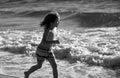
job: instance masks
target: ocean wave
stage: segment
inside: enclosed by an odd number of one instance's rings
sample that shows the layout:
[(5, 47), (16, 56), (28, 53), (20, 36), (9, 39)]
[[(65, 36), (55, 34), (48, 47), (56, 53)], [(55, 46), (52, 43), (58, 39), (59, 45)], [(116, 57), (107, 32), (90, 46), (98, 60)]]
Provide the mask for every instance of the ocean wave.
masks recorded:
[[(40, 0), (18, 0), (20, 1), (16, 0), (3, 0), (5, 1), (0, 1), (0, 3), (4, 3), (17, 2), (21, 3), (22, 2), (27, 2), (25, 3), (34, 2), (43, 2)], [(102, 2), (111, 1), (115, 1), (119, 2), (119, 0), (84, 0), (86, 1), (82, 0), (82, 2), (89, 2), (87, 3), (94, 2)], [(44, 0), (48, 2), (51, 1), (49, 2), (54, 1), (54, 2), (57, 1), (73, 1), (71, 0)], [(76, 1), (80, 1), (78, 0), (73, 0)]]
[[(119, 38), (118, 34), (120, 33), (119, 31), (109, 32), (111, 31), (102, 32), (101, 30), (98, 34), (95, 32), (77, 33), (76, 34), (69, 31), (61, 30), (60, 29), (58, 33), (60, 37), (60, 39), (59, 37), (61, 44), (59, 45), (57, 45), (53, 47), (53, 51), (57, 59), (67, 61), (70, 63), (82, 62), (86, 63), (90, 65), (94, 65), (106, 67), (115, 67), (120, 65), (119, 61), (119, 54), (120, 48), (118, 42), (119, 44)], [(9, 52), (15, 54), (26, 54), (27, 56), (31, 56), (35, 57), (35, 51), (37, 46), (35, 45), (37, 44), (41, 41), (42, 37), (42, 32), (34, 31), (29, 32), (25, 31), (10, 31), (10, 30), (8, 31), (0, 32), (0, 50), (8, 51)], [(93, 34), (95, 35), (90, 35)]]
[(50, 10), (46, 10), (40, 11), (28, 10), (30, 11), (26, 11), (20, 12), (16, 14), (17, 16), (26, 17), (40, 17), (50, 12)]
[[(64, 10), (61, 8), (57, 9), (60, 10), (57, 12), (59, 12), (61, 17), (61, 21), (64, 22), (65, 26), (66, 25), (66, 21), (69, 21), (67, 22), (73, 25), (74, 24), (78, 26), (79, 27), (91, 28), (102, 27), (115, 27), (120, 26), (120, 21), (119, 23), (120, 19), (120, 13), (118, 12), (113, 13), (101, 12), (84, 12), (69, 10), (68, 9)], [(11, 14), (13, 18), (15, 16), (18, 17), (26, 17), (39, 18), (43, 18), (44, 15), (52, 11), (50, 10), (27, 10), (25, 11), (18, 12), (8, 11), (0, 11), (0, 14), (4, 16), (5, 15), (11, 16)]]
[(113, 27), (120, 26), (120, 22), (119, 24), (120, 18), (120, 13), (112, 13), (98, 12), (89, 12), (87, 13), (76, 13), (66, 18), (66, 20), (72, 20), (77, 22), (79, 27)]

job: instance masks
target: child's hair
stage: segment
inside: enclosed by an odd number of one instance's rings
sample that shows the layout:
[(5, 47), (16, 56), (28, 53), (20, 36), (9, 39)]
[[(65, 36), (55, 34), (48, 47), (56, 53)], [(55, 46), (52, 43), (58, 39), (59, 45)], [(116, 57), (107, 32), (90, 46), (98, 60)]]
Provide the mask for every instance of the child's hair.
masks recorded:
[(41, 25), (40, 23), (41, 27), (45, 27), (45, 29), (51, 28), (50, 27), (51, 25), (50, 24), (55, 22), (57, 18), (58, 20), (59, 18), (59, 14), (56, 12), (50, 12), (52, 13), (47, 14), (44, 19), (41, 23)]

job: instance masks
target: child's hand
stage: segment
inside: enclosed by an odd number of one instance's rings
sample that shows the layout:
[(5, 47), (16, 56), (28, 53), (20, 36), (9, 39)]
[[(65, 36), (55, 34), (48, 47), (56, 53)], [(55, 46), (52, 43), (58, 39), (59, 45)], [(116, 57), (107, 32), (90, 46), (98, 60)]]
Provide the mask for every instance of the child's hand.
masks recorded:
[(34, 43), (30, 43), (32, 47), (33, 46), (38, 46), (39, 44)]
[(60, 41), (58, 40), (55, 42), (58, 44), (60, 44)]

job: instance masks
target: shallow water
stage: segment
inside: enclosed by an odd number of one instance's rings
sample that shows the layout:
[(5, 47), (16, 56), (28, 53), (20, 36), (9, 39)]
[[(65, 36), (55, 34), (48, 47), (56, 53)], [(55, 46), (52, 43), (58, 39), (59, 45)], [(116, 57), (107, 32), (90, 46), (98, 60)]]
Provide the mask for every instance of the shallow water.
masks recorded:
[[(90, 77), (96, 78), (100, 78), (98, 77), (105, 78), (118, 78), (120, 77), (119, 72), (119, 65), (120, 65), (119, 61), (120, 57), (118, 55), (120, 54), (119, 51), (120, 50), (119, 43), (119, 38), (120, 38), (119, 34), (120, 32), (118, 28), (112, 27), (114, 28), (99, 28), (86, 30), (84, 33), (74, 33), (70, 31), (63, 30), (59, 30), (58, 35), (59, 33), (59, 37), (61, 44), (56, 46), (53, 48), (57, 63), (59, 72), (59, 77), (70, 78), (80, 78), (78, 77), (85, 78), (92, 78)], [(43, 32), (35, 31), (21, 31), (23, 30), (17, 31), (19, 30), (13, 31), (9, 30), (7, 31), (1, 31), (0, 34), (0, 49), (3, 51), (0, 51), (2, 54), (0, 57), (1, 58), (0, 60), (1, 72), (8, 75), (22, 77), (20, 78), (24, 77), (24, 76), (23, 72), (29, 69), (32, 65), (36, 64), (36, 59), (35, 54), (36, 46), (34, 46), (34, 44), (38, 44), (41, 41), (42, 35)], [(31, 77), (35, 78), (36, 77), (52, 78), (52, 73), (50, 65), (47, 61), (45, 61), (42, 68), (31, 75)], [(113, 69), (114, 67), (114, 71)]]

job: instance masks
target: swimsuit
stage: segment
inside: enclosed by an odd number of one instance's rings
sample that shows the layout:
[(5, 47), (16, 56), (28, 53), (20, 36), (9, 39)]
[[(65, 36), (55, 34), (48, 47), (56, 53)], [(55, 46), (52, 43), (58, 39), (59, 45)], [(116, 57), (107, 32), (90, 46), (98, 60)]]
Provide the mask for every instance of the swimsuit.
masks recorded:
[(38, 60), (42, 60), (44, 58), (54, 58), (53, 55), (52, 51), (51, 50), (52, 44), (48, 42), (46, 42), (47, 35), (49, 35), (49, 37), (50, 35), (49, 40), (53, 40), (53, 36), (50, 36), (51, 34), (52, 33), (48, 31), (48, 30), (46, 30), (43, 35), (43, 38), (41, 42), (38, 46), (36, 51), (36, 55)]
[(50, 51), (45, 50), (38, 48), (37, 47), (36, 54), (38, 62), (40, 60), (42, 60), (52, 58), (54, 58), (53, 53)]

